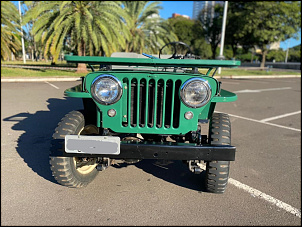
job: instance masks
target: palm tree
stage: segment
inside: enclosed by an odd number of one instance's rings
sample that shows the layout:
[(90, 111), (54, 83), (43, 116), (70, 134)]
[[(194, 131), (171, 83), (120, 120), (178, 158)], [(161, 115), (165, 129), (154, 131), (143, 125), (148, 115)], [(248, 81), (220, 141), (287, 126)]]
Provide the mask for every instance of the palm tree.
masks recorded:
[(163, 20), (163, 19), (159, 17), (154, 17), (156, 18), (150, 18), (146, 21), (144, 25), (145, 39), (145, 51), (149, 53), (158, 54), (161, 47), (170, 42), (174, 41), (178, 41), (178, 39), (177, 35), (173, 32), (173, 28), (169, 23), (167, 20)]
[[(38, 42), (36, 41), (32, 32), (32, 28), (33, 24), (36, 19), (37, 18), (33, 18), (33, 19), (29, 21), (25, 24), (23, 23), (26, 28), (24, 30), (28, 31), (26, 32), (25, 33), (25, 47), (27, 52), (32, 53), (32, 60), (38, 61), (38, 54), (41, 57), (43, 51), (43, 47), (41, 41)], [(27, 10), (33, 7), (35, 7), (36, 4), (38, 4), (38, 1), (35, 1), (30, 4), (29, 5), (27, 1), (23, 3), (26, 3), (25, 14)]]
[[(33, 31), (36, 41), (41, 40), (45, 46), (44, 55), (46, 55), (49, 51), (52, 55), (54, 64), (56, 62), (62, 49), (64, 44), (69, 41), (71, 46), (75, 46), (79, 56), (85, 56), (87, 52), (91, 55), (99, 54), (98, 55), (106, 54), (108, 56), (120, 46), (125, 47), (125, 39), (129, 36), (125, 30), (123, 21), (128, 21), (126, 13), (122, 10), (120, 2), (114, 1), (41, 1), (29, 10), (27, 12), (24, 20), (28, 21), (33, 18), (37, 18), (34, 22), (33, 27)], [(86, 64), (78, 64), (78, 71), (86, 71)]]
[(18, 27), (20, 22), (18, 11), (14, 4), (12, 2), (6, 1), (1, 1), (1, 59), (3, 59), (8, 58), (11, 53), (16, 53), (19, 49), (20, 51), (21, 47), (20, 36)]
[(131, 34), (130, 39), (126, 41), (126, 45), (125, 52), (136, 52), (141, 53), (144, 51), (148, 51), (157, 52), (161, 46), (170, 41), (176, 41), (177, 37), (172, 30), (168, 23), (159, 17), (159, 10), (161, 9), (160, 2), (152, 2), (149, 4), (150, 1), (123, 1), (124, 9), (128, 13), (130, 20), (126, 24)]

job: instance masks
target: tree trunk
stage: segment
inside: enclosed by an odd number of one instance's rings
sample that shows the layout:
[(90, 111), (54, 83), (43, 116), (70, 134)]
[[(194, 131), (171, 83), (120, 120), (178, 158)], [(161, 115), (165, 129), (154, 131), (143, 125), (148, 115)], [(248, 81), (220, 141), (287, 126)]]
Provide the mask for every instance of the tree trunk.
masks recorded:
[(234, 60), (236, 58), (237, 54), (237, 44), (232, 44), (233, 56)]
[(213, 43), (215, 44), (211, 45), (212, 53), (212, 59), (216, 59), (216, 50), (218, 46), (218, 42), (217, 44)]
[(55, 63), (54, 58), (55, 57), (51, 56), (51, 65), (56, 65), (56, 61)]
[(263, 68), (265, 67), (266, 56), (268, 51), (263, 49), (262, 52), (262, 59), (260, 67)]
[(37, 58), (37, 51), (35, 39), (34, 41), (33, 39), (34, 43), (34, 57), (35, 61), (39, 60)]
[[(76, 73), (88, 73), (88, 71), (85, 63), (78, 63), (77, 69)], [(85, 43), (83, 39), (81, 39), (80, 47), (79, 56), (85, 56)]]
[(211, 45), (212, 53), (212, 59), (215, 59), (216, 53), (215, 54), (216, 50), (216, 49), (214, 45)]
[(86, 67), (86, 64), (84, 63), (78, 63), (77, 69), (76, 73), (88, 73), (88, 71)]
[(126, 43), (125, 53), (126, 52), (128, 52), (128, 43)]
[(252, 50), (251, 61), (249, 62), (253, 63), (254, 52)]

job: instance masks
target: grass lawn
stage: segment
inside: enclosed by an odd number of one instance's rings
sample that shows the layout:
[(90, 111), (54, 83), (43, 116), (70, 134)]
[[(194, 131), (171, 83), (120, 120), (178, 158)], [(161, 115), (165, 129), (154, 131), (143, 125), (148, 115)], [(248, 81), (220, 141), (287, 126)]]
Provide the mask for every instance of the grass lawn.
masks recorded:
[(55, 65), (51, 65), (51, 61), (49, 60), (48, 62), (44, 61), (38, 61), (26, 60), (26, 62), (24, 65), (23, 61), (1, 61), (1, 65), (6, 65), (4, 64), (11, 65), (18, 65), (35, 66), (39, 66), (56, 67), (63, 67), (76, 68), (76, 63), (68, 63), (64, 60), (62, 61), (58, 61)]
[(284, 70), (280, 71), (274, 70), (270, 71), (262, 70), (247, 70), (238, 68), (236, 69), (226, 69), (222, 68), (221, 70), (221, 74), (218, 74), (218, 69), (215, 75), (218, 76), (218, 75), (223, 76), (237, 76), (262, 75), (301, 75), (301, 71)]
[(13, 68), (9, 68), (1, 67), (1, 77), (79, 77), (84, 76), (87, 74), (85, 73), (77, 73), (74, 71), (66, 70), (62, 70), (42, 69), (29, 69)]

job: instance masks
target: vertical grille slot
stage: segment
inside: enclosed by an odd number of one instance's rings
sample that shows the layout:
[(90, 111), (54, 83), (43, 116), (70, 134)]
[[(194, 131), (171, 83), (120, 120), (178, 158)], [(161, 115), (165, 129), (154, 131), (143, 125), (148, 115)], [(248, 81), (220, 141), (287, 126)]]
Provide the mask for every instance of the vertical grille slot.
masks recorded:
[(175, 83), (174, 101), (174, 108), (173, 112), (174, 114), (172, 115), (173, 119), (173, 128), (178, 128), (179, 126), (180, 110), (180, 101), (178, 93), (181, 85), (181, 81), (179, 80), (178, 79)]
[(140, 82), (140, 95), (139, 100), (140, 100), (139, 117), (139, 126), (141, 127), (145, 127), (145, 123), (146, 107), (146, 86), (147, 82), (146, 79), (141, 79)]
[(156, 126), (157, 128), (161, 128), (163, 124), (163, 102), (164, 96), (163, 98), (164, 88), (164, 82), (161, 78), (158, 82), (157, 89), (157, 103)]
[(137, 119), (138, 115), (137, 114), (138, 106), (139, 104), (137, 100), (138, 94), (138, 87), (137, 78), (136, 80), (135, 78), (131, 80), (131, 102), (130, 119), (130, 123), (132, 127), (136, 127), (137, 123)]
[(128, 78), (123, 78), (123, 85), (125, 89), (124, 88), (125, 94), (123, 96), (125, 95), (127, 97), (126, 99), (126, 103), (124, 105), (126, 106), (125, 111), (125, 113), (123, 110), (123, 116), (124, 114), (125, 115), (125, 119), (122, 115), (123, 120), (122, 121), (122, 126), (127, 127), (128, 125), (129, 120), (128, 119), (128, 111), (130, 99), (129, 98), (129, 92), (128, 94), (129, 90), (128, 88), (129, 86), (129, 82)]
[(148, 99), (149, 97), (148, 106), (148, 110), (147, 115), (148, 113), (148, 119), (147, 123), (148, 127), (153, 127), (154, 123), (154, 117), (155, 101), (155, 80), (153, 79), (152, 78), (149, 82), (148, 86), (149, 88)]
[(172, 96), (173, 82), (172, 80), (168, 80), (166, 84), (166, 104), (164, 108), (165, 108), (165, 113), (164, 124), (166, 128), (170, 128), (171, 126), (171, 116)]
[(124, 86), (128, 88), (125, 92), (127, 97), (127, 103), (123, 104), (127, 106), (127, 120), (123, 120), (123, 126), (139, 127), (146, 128), (144, 127), (155, 128), (179, 128), (180, 106), (180, 101), (178, 93), (181, 85), (181, 80), (174, 81), (170, 79), (166, 81), (162, 79), (157, 80), (155, 79), (150, 79), (145, 78), (139, 79), (134, 78), (130, 80), (124, 78), (123, 80)]

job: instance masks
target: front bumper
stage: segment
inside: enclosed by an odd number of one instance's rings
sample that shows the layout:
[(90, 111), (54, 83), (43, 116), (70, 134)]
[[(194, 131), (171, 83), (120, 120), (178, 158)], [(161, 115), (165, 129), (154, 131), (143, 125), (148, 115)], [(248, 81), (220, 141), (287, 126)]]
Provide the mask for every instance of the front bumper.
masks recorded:
[[(184, 143), (166, 142), (159, 143), (155, 142), (126, 142), (122, 141), (120, 144), (120, 153), (117, 155), (112, 154), (108, 154), (66, 153), (62, 148), (62, 144), (64, 144), (64, 139), (60, 141), (57, 139), (52, 142), (54, 143), (51, 150), (51, 156), (78, 157), (106, 157), (114, 159), (154, 159), (177, 160), (189, 160), (220, 161), (235, 161), (235, 155), (236, 147), (227, 145), (219, 146), (200, 145)], [(55, 149), (56, 144), (61, 144), (61, 149)]]

